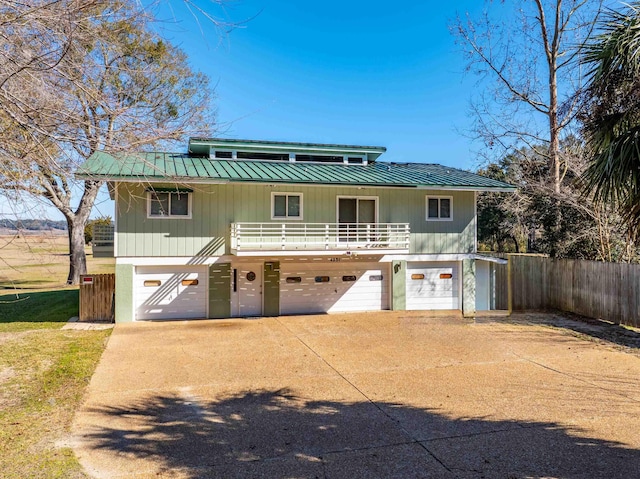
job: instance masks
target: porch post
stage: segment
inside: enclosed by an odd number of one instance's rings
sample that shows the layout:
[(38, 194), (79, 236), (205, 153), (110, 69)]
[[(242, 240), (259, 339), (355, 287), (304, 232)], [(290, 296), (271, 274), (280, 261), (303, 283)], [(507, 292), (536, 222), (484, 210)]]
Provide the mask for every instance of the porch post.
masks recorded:
[(406, 310), (406, 261), (392, 261), (392, 287), (391, 310), (398, 311)]
[(134, 303), (134, 266), (130, 264), (116, 264), (115, 269), (116, 278), (115, 289), (115, 322), (120, 323), (131, 322), (135, 320)]
[(464, 317), (474, 317), (476, 314), (476, 274), (475, 259), (464, 259), (462, 262), (462, 312)]

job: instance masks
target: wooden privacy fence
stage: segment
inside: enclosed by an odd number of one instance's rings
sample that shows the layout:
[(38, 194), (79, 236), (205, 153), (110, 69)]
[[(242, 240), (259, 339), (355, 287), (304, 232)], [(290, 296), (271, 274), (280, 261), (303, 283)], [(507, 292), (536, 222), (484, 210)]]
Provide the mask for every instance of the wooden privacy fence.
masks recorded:
[(582, 260), (556, 259), (530, 255), (509, 255), (511, 290), (511, 310), (532, 310), (555, 309), (636, 327), (640, 327), (640, 264), (608, 263)]
[(493, 264), (492, 266), (494, 281), (494, 293), (495, 297), (494, 302), (492, 305), (492, 309), (499, 310), (509, 310), (508, 301), (508, 264)]
[(79, 320), (82, 321), (113, 321), (114, 317), (115, 274), (96, 274), (94, 275), (82, 275), (80, 279), (79, 310)]

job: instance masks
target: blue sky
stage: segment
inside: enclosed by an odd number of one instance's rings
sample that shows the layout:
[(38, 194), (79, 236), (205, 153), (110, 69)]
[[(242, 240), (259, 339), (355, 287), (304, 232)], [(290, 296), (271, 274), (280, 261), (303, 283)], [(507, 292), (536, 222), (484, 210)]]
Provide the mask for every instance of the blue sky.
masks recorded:
[[(398, 4), (377, 0), (298, 2), (279, 0), (227, 0), (221, 8), (209, 0), (192, 0), (193, 5), (206, 9), (222, 20), (241, 24), (230, 33), (221, 35), (209, 21), (192, 13), (183, 0), (162, 0), (156, 15), (162, 20), (161, 33), (186, 51), (194, 68), (208, 74), (217, 93), (216, 103), (219, 126), (216, 137), (385, 146), (388, 150), (380, 160), (407, 162), (433, 162), (466, 169), (474, 169), (479, 165), (474, 150), (479, 149), (463, 133), (470, 128), (469, 102), (476, 87), (476, 77), (464, 74), (465, 62), (448, 29), (457, 14), (477, 16), (485, 3), (478, 0), (463, 0), (454, 2), (410, 1)], [(113, 215), (113, 205), (104, 188), (98, 197), (92, 216)], [(62, 220), (61, 213), (46, 207), (45, 217)], [(36, 213), (21, 214), (17, 216), (44, 216)]]
[[(398, 161), (436, 162), (471, 169), (477, 165), (470, 143), (460, 132), (469, 128), (468, 105), (475, 79), (463, 75), (464, 61), (448, 28), (457, 14), (470, 10), (477, 14), (483, 2), (476, 1), (442, 2), (405, 2), (399, 7), (388, 1), (350, 1), (296, 2), (272, 0), (236, 0), (215, 11), (218, 17), (236, 22), (251, 19), (221, 39), (206, 20), (199, 20), (202, 32), (183, 2), (173, 1), (159, 12), (159, 17), (179, 24), (165, 23), (164, 33), (188, 53), (194, 67), (208, 74), (216, 87), (220, 137), (376, 145), (386, 146), (388, 150), (383, 159)], [(206, 7), (207, 1), (195, 3)]]

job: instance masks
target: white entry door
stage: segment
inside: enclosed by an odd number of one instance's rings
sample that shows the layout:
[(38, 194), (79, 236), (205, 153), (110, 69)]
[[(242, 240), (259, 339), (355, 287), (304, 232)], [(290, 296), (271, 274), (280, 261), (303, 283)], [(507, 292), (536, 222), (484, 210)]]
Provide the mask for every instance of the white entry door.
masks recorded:
[(237, 272), (237, 293), (238, 297), (237, 301), (238, 307), (237, 314), (239, 317), (252, 316), (261, 316), (263, 312), (262, 287), (262, 279), (263, 267), (262, 263), (256, 263), (254, 264), (239, 264), (236, 266)]

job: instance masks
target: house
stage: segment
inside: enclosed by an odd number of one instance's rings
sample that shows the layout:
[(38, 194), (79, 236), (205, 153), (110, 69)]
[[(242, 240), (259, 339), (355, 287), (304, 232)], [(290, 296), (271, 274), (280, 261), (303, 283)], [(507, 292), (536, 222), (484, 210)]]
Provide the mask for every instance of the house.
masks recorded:
[(459, 310), (467, 317), (492, 306), (492, 260), (476, 254), (476, 198), (479, 191), (514, 191), (510, 185), (461, 170), (436, 164), (379, 162), (385, 147), (199, 138), (190, 139), (187, 153), (94, 154), (78, 171), (77, 177), (106, 180), (115, 205), (116, 321), (191, 318), (222, 318), (372, 310)]

